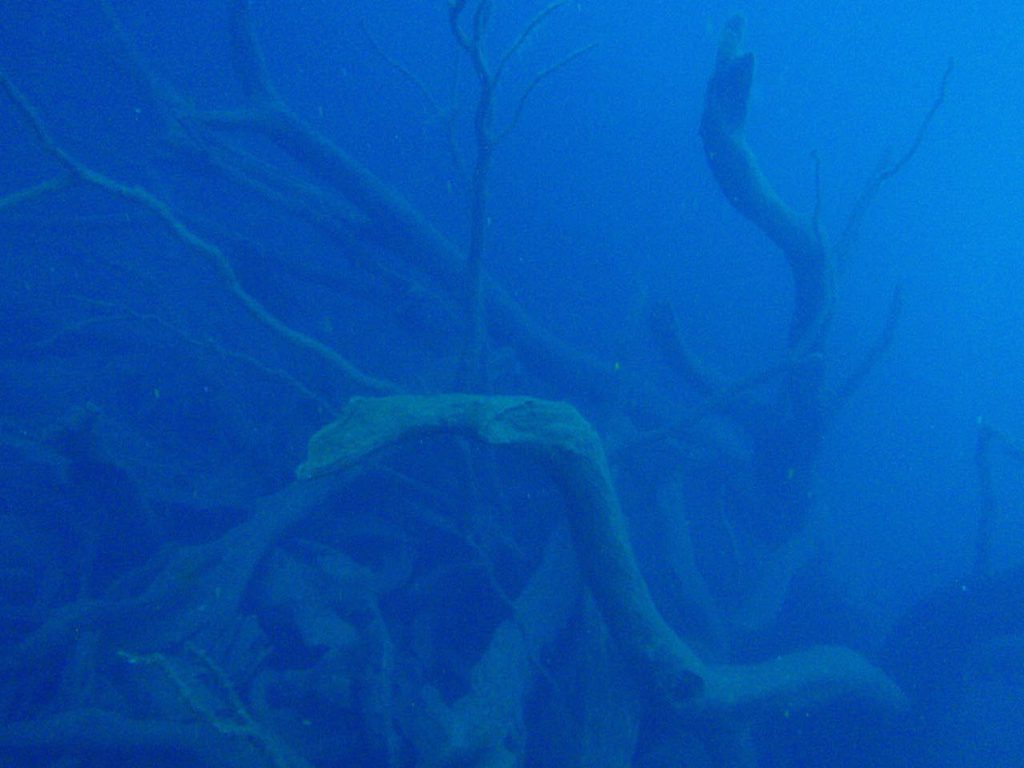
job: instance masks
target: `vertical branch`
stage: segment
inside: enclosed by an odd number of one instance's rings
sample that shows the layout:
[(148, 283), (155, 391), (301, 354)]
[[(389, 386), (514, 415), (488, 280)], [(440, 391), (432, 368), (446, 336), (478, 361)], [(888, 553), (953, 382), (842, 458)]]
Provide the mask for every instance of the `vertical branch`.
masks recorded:
[(708, 84), (700, 129), (708, 164), (725, 197), (735, 209), (763, 232), (784, 253), (794, 281), (795, 303), (790, 331), (790, 349), (808, 352), (820, 348), (831, 314), (833, 299), (831, 259), (814, 229), (813, 222), (798, 214), (780, 198), (761, 169), (756, 157), (746, 140), (745, 127), (755, 59), (751, 53), (740, 53), (744, 24), (742, 17), (733, 17), (723, 31), (714, 72)]
[(537, 74), (529, 83), (518, 100), (511, 121), (503, 131), (495, 131), (494, 109), (496, 93), (508, 64), (535, 31), (557, 10), (566, 3), (560, 0), (544, 8), (534, 16), (493, 67), (488, 60), (484, 45), (492, 8), (492, 0), (479, 0), (473, 12), (468, 33), (462, 24), (462, 18), (467, 9), (467, 0), (449, 0), (448, 17), (451, 32), (459, 46), (468, 56), (478, 83), (478, 98), (473, 124), (476, 153), (471, 180), (470, 199), (470, 236), (464, 279), (464, 302), (466, 317), (462, 352), (460, 357), (457, 387), (464, 390), (480, 390), (486, 381), (485, 367), (487, 331), (484, 296), (483, 267), (488, 221), (488, 182), (495, 150), (502, 140), (517, 124), (525, 102), (540, 82), (593, 47), (589, 46), (578, 50)]
[[(262, 63), (263, 59), (250, 17), (248, 0), (229, 0), (231, 29), (237, 74), (253, 103), (243, 110), (190, 114), (190, 118), (213, 130), (248, 131), (261, 135), (354, 206), (367, 221), (363, 236), (385, 244), (416, 270), (426, 272), (458, 300), (466, 283), (464, 253), (427, 220), (424, 214), (333, 141), (312, 128), (295, 113), (275, 91)], [(623, 377), (610, 365), (570, 348), (556, 336), (544, 330), (498, 283), (483, 276), (481, 291), (495, 337), (515, 346), (524, 363), (548, 378), (564, 383), (575, 391), (606, 401), (619, 399)], [(453, 0), (448, 12), (457, 18), (466, 6), (466, 0)], [(462, 32), (454, 25), (457, 42)], [(635, 386), (644, 387), (644, 382), (634, 382)]]
[(792, 276), (795, 294), (789, 334), (789, 356), (794, 362), (788, 375), (785, 399), (771, 423), (759, 427), (756, 467), (758, 482), (765, 496), (766, 520), (773, 537), (790, 535), (802, 524), (809, 512), (813, 469), (826, 425), (824, 348), (831, 321), (834, 301), (833, 261), (817, 228), (816, 218), (799, 215), (781, 198), (763, 172), (757, 158), (747, 141), (745, 128), (754, 69), (754, 55), (740, 50), (744, 29), (743, 17), (735, 16), (726, 24), (720, 42), (714, 71), (708, 83), (700, 129), (707, 162), (724, 196), (739, 213), (757, 227), (783, 252)]
[(487, 222), (488, 182), (495, 145), (493, 130), (494, 95), (498, 80), (487, 62), (482, 42), (489, 16), (490, 4), (488, 0), (482, 0), (474, 12), (471, 35), (465, 32), (459, 22), (466, 0), (453, 0), (449, 6), (449, 22), (453, 36), (469, 57), (478, 82), (479, 94), (473, 122), (476, 153), (471, 180), (470, 199), (470, 235), (464, 280), (465, 328), (459, 366), (457, 387), (466, 390), (479, 389), (484, 381), (484, 351), (486, 334), (482, 293), (482, 274)]

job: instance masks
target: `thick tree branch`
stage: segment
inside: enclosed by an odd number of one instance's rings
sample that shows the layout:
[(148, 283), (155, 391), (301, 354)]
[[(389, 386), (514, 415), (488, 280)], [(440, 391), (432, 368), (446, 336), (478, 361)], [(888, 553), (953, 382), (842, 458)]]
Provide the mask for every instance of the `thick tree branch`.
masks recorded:
[(440, 433), (464, 435), (493, 445), (523, 447), (538, 457), (565, 494), (568, 524), (585, 584), (591, 591), (614, 640), (631, 665), (652, 703), (668, 706), (672, 711), (697, 717), (749, 718), (788, 707), (812, 707), (838, 697), (855, 696), (885, 709), (903, 707), (903, 695), (887, 676), (853, 651), (839, 647), (818, 647), (755, 665), (708, 665), (666, 624), (653, 601), (636, 562), (600, 440), (593, 428), (570, 405), (524, 397), (492, 397), (446, 395), (431, 397), (406, 396), (352, 400), (339, 419), (316, 434), (311, 440), (307, 459), (298, 470), (299, 477), (312, 478), (353, 467), (383, 448), (411, 438)]
[(744, 135), (748, 104), (754, 68), (753, 53), (740, 53), (744, 23), (738, 16), (731, 19), (723, 31), (714, 72), (708, 85), (701, 125), (701, 134), (708, 163), (727, 200), (782, 250), (789, 264), (795, 287), (795, 304), (790, 334), (790, 347), (809, 350), (819, 347), (832, 310), (833, 284), (831, 260), (813, 226), (813, 221), (798, 215), (779, 197), (762, 171)]

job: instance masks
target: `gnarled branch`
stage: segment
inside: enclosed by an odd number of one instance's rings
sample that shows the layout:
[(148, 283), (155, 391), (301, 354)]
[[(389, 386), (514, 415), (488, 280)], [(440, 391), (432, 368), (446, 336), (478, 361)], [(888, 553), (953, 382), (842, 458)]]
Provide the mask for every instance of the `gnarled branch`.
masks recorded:
[(521, 447), (538, 456), (565, 494), (568, 525), (584, 581), (592, 593), (612, 636), (652, 701), (680, 714), (701, 717), (751, 718), (787, 707), (811, 707), (841, 696), (857, 696), (884, 708), (903, 707), (903, 697), (895, 683), (856, 652), (842, 647), (817, 647), (753, 665), (713, 665), (704, 663), (688, 643), (669, 627), (655, 605), (637, 565), (600, 439), (589, 423), (569, 404), (524, 397), (488, 397), (465, 395), (353, 398), (338, 420), (317, 433), (310, 441), (307, 459), (298, 469), (299, 477), (311, 478), (354, 467), (379, 450), (410, 438), (443, 433), (461, 434), (492, 445)]

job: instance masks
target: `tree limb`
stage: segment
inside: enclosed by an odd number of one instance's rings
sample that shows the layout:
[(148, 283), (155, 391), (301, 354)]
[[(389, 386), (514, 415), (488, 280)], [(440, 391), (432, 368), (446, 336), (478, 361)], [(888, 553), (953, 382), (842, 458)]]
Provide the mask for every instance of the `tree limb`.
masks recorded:
[(487, 397), (464, 395), (441, 395), (432, 397), (353, 398), (338, 420), (312, 436), (306, 461), (298, 468), (299, 478), (313, 478), (356, 466), (379, 450), (411, 438), (440, 433), (460, 434), (489, 444), (524, 448), (539, 458), (564, 493), (569, 528), (581, 572), (618, 647), (630, 663), (651, 702), (694, 717), (750, 718), (786, 707), (812, 707), (843, 696), (860, 697), (884, 709), (903, 707), (903, 694), (887, 676), (854, 651), (840, 647), (816, 647), (756, 665), (710, 665), (703, 662), (692, 648), (665, 623), (651, 596), (636, 563), (600, 439), (591, 426), (568, 404), (525, 397)]

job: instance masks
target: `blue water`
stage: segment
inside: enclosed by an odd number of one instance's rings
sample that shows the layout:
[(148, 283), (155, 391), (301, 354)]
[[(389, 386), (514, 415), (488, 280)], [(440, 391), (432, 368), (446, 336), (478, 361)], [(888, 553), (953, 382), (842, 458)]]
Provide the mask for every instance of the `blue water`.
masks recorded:
[[(354, 397), (382, 392), (341, 372), (295, 333), (400, 391), (432, 395), (459, 389), (570, 401), (600, 433), (641, 573), (666, 623), (710, 664), (754, 663), (823, 643), (852, 647), (901, 687), (909, 703), (898, 713), (856, 696), (719, 717), (712, 729), (749, 735), (719, 738), (652, 704), (571, 563), (564, 620), (508, 676), (507, 690), (524, 689), (501, 749), (448, 764), (515, 765), (1011, 766), (1021, 764), (1024, 717), (1024, 409), (1024, 267), (1024, 7), (1017, 3), (629, 3), (610, 0), (566, 1), (524, 38), (546, 3), (494, 1), (480, 45), (492, 68), (515, 46), (495, 87), (483, 267), (535, 327), (600, 370), (600, 385), (574, 357), (568, 373), (507, 332), (491, 307), (483, 378), (458, 382), (466, 322), (461, 261), (469, 245), (478, 86), (468, 54), (454, 42), (445, 2), (253, 3), (252, 24), (278, 104), (416, 214), (416, 225), (449, 243), (447, 276), (394, 221), (331, 178), (331, 169), (252, 126), (228, 128), (210, 116), (253, 107), (233, 68), (229, 1), (5, 0), (0, 8), (0, 70), (51, 140), (49, 149), (7, 92), (0, 102), (0, 660), (0, 765), (442, 765), (426, 711), (472, 692), (474, 668), (511, 612), (565, 516), (566, 500), (540, 458), (444, 436), (393, 446), (338, 481), (327, 502), (254, 555), (249, 575), (235, 586), (197, 553), (245, 551), (231, 536), (262, 510), (287, 508), (308, 440)], [(813, 431), (790, 424), (787, 349), (795, 290), (785, 255), (725, 198), (706, 160), (698, 128), (722, 28), (735, 12), (747, 19), (742, 49), (757, 55), (744, 136), (780, 200), (807, 218), (816, 210), (830, 255), (865, 184), (910, 148), (931, 106), (943, 96), (912, 157), (873, 197), (850, 252), (834, 262), (835, 305), (821, 349), (826, 403), (879, 339), (897, 287), (903, 306), (893, 338), (858, 388)], [(716, 402), (671, 368), (650, 327), (651, 307), (671, 306), (683, 342), (725, 382)], [(975, 457), (980, 424), (999, 431), (984, 456), (994, 499), (988, 562), (976, 564), (977, 524), (985, 506)], [(665, 441), (644, 438), (683, 419), (694, 426)], [(59, 187), (18, 202), (12, 196), (45, 180)], [(771, 599), (773, 563), (790, 576)], [(214, 610), (215, 598), (235, 588), (236, 603)], [(744, 744), (747, 762), (716, 747)], [(811, 444), (805, 465), (785, 451)], [(458, 21), (471, 34), (474, 1)], [(170, 582), (172, 597), (144, 597)], [(759, 476), (762, 458), (782, 474)], [(779, 489), (806, 480), (795, 498)]]

